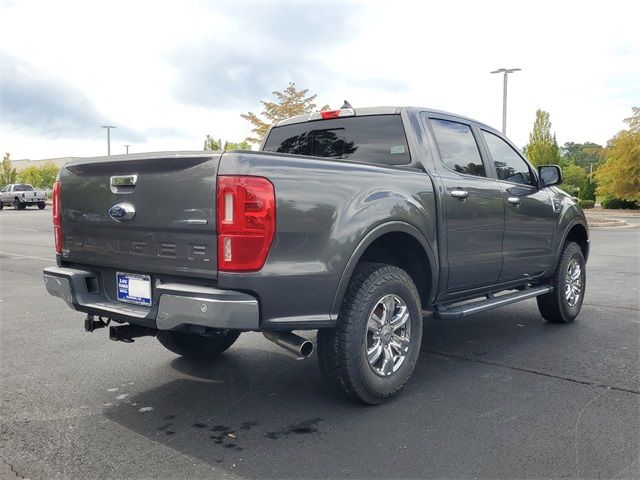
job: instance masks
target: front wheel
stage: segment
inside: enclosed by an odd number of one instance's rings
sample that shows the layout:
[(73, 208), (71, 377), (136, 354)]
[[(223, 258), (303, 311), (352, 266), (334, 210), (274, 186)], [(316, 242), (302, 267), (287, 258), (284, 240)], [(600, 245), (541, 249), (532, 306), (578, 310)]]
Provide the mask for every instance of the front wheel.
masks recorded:
[(557, 266), (550, 283), (553, 288), (551, 292), (537, 297), (539, 310), (544, 319), (551, 323), (572, 323), (580, 312), (584, 298), (586, 286), (586, 266), (583, 254), (579, 244), (572, 242), (567, 242), (564, 247)]
[(323, 329), (318, 332), (318, 355), (321, 372), (331, 386), (356, 401), (372, 405), (382, 403), (396, 395), (403, 387), (410, 376), (416, 364), (422, 340), (422, 324), (420, 300), (415, 284), (405, 271), (395, 266), (364, 262), (357, 267), (345, 296), (336, 327), (332, 329)]
[(216, 335), (210, 336), (205, 336), (175, 331), (163, 330), (157, 334), (158, 341), (166, 348), (176, 354), (189, 358), (203, 358), (214, 357), (222, 353), (232, 346), (240, 335), (241, 331), (227, 330), (220, 330)]

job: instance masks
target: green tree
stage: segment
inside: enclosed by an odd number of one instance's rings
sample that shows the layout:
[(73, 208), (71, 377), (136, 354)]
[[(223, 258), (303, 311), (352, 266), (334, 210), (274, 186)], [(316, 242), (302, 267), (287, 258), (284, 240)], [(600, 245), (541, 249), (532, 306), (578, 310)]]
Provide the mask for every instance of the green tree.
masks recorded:
[(587, 174), (583, 168), (573, 163), (571, 163), (563, 167), (563, 181), (561, 188), (571, 195), (581, 197), (582, 193), (590, 181)]
[(624, 200), (640, 200), (640, 108), (633, 108), (633, 116), (624, 120), (630, 128), (621, 131), (608, 141), (603, 153), (605, 163), (594, 173), (598, 184), (598, 193)]
[(52, 162), (48, 162), (44, 165), (39, 167), (34, 166), (28, 167), (18, 173), (18, 182), (30, 184), (37, 188), (46, 189), (51, 189), (59, 171), (59, 168), (55, 166)]
[(251, 150), (251, 145), (247, 141), (237, 142), (224, 141), (224, 144), (221, 139), (217, 140), (213, 139), (212, 135), (207, 135), (204, 144), (204, 150), (207, 151), (237, 150)]
[(586, 169), (590, 169), (590, 164), (593, 164), (594, 170), (602, 161), (602, 146), (591, 142), (577, 143), (571, 142), (567, 142), (561, 147), (562, 163), (563, 165), (573, 163)]
[(561, 164), (559, 148), (555, 136), (551, 134), (551, 125), (549, 113), (539, 109), (537, 109), (533, 129), (529, 137), (529, 142), (524, 148), (524, 152), (531, 162), (536, 166), (547, 164)]
[(592, 179), (591, 181), (587, 181), (583, 188), (582, 187), (579, 193), (579, 198), (583, 200), (589, 200), (596, 201), (596, 192), (597, 186), (596, 182)]
[(250, 143), (245, 140), (245, 141), (240, 142), (238, 143), (225, 141), (224, 148), (224, 150), (251, 150), (252, 148), (250, 144)]
[(632, 107), (632, 116), (624, 120), (629, 126), (629, 130), (632, 132), (636, 132), (640, 131), (640, 107)]
[(206, 135), (206, 137), (204, 143), (204, 148), (202, 148), (206, 151), (218, 151), (222, 150), (222, 143), (221, 139), (217, 140), (216, 140), (212, 137), (210, 135)]
[[(263, 119), (253, 112), (249, 112), (245, 114), (241, 114), (241, 117), (249, 122), (253, 126), (252, 131), (256, 136), (246, 138), (245, 141), (252, 143), (260, 143), (265, 136), (270, 126), (277, 122), (296, 115), (311, 113), (317, 110), (317, 106), (315, 102), (317, 95), (312, 95), (308, 96), (308, 89), (298, 90), (293, 82), (289, 82), (288, 86), (282, 91), (272, 91), (277, 101), (261, 101), (264, 110), (260, 113), (266, 118)], [(321, 110), (326, 110), (329, 108), (326, 104)]]
[(10, 157), (10, 153), (6, 153), (3, 158), (1, 165), (0, 172), (0, 187), (3, 187), (8, 184), (16, 183), (17, 179), (17, 174), (16, 170), (12, 165)]

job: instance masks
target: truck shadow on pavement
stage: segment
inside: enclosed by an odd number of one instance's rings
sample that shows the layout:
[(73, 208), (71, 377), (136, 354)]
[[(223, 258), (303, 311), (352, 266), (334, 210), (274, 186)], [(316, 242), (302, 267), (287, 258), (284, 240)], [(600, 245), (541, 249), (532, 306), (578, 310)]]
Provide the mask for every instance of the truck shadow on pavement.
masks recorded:
[[(577, 411), (584, 405), (584, 396), (572, 393), (573, 385), (549, 388), (554, 379), (542, 376), (541, 385), (533, 385), (529, 374), (494, 365), (519, 350), (534, 351), (569, 335), (542, 322), (533, 307), (531, 312), (514, 316), (514, 308), (467, 320), (445, 322), (426, 317), (423, 351), (410, 382), (400, 397), (380, 407), (354, 405), (334, 393), (324, 384), (315, 357), (299, 363), (278, 350), (249, 348), (242, 341), (223, 356), (206, 365), (178, 357), (157, 368), (173, 370), (174, 379), (143, 392), (124, 397), (123, 402), (106, 407), (102, 415), (139, 434), (218, 469), (253, 478), (370, 478), (490, 476), (570, 476), (574, 468), (574, 445), (561, 439), (573, 429), (574, 414), (560, 417), (549, 416), (546, 408), (562, 400), (564, 410)], [(554, 452), (557, 463), (540, 465), (531, 450), (541, 449)], [(473, 358), (490, 359), (476, 364)]]

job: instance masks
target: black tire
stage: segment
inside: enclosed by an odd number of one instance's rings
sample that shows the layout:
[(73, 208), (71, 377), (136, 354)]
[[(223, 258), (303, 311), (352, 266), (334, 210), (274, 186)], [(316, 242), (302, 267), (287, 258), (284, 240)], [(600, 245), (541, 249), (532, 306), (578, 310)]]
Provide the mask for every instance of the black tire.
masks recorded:
[[(572, 323), (580, 312), (586, 290), (586, 268), (584, 257), (581, 248), (577, 243), (571, 242), (567, 242), (564, 246), (558, 264), (554, 273), (549, 282), (553, 288), (551, 292), (537, 297), (538, 308), (543, 318), (550, 323)], [(570, 266), (574, 260), (581, 269), (578, 276), (580, 283), (580, 295), (572, 306), (565, 291), (568, 272)]]
[(15, 210), (21, 210), (25, 209), (26, 205), (25, 205), (20, 201), (21, 200), (15, 199), (13, 203), (13, 206)]
[(1, 201), (0, 203), (0, 209), (1, 211), (4, 207), (4, 205)]
[(231, 330), (221, 330), (219, 334), (215, 336), (205, 336), (175, 331), (164, 330), (159, 332), (157, 336), (158, 341), (167, 349), (177, 354), (187, 358), (205, 358), (214, 357), (224, 352), (233, 345), (240, 335), (241, 331)]
[[(420, 298), (417, 290), (410, 276), (402, 269), (390, 265), (362, 262), (355, 270), (341, 307), (336, 327), (332, 329), (323, 329), (319, 331), (317, 341), (320, 370), (330, 386), (355, 401), (372, 405), (383, 403), (396, 395), (404, 386), (413, 371), (419, 354), (422, 338), (422, 324)], [(374, 371), (375, 366), (370, 365), (366, 351), (370, 331), (368, 327), (369, 318), (381, 300), (389, 295), (399, 298), (405, 305), (409, 314), (407, 322), (410, 327), (409, 345), (404, 360), (395, 371), (387, 376), (382, 376)]]
[(46, 204), (44, 203), (39, 203), (38, 206), (39, 209), (41, 210), (45, 209)]

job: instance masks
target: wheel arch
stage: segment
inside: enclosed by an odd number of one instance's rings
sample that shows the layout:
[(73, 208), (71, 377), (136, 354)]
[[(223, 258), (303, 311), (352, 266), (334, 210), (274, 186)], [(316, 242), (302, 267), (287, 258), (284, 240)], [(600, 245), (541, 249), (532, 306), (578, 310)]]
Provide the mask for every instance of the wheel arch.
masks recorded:
[(589, 257), (590, 245), (588, 228), (586, 224), (578, 218), (567, 225), (561, 238), (556, 252), (554, 261), (549, 271), (545, 273), (551, 274), (556, 269), (562, 253), (564, 244), (568, 241), (572, 241), (578, 244), (582, 251), (586, 263)]
[[(404, 269), (412, 278), (418, 289), (423, 307), (432, 303), (436, 291), (438, 275), (438, 265), (433, 247), (416, 227), (408, 223), (399, 221), (392, 221), (377, 226), (365, 235), (352, 253), (343, 272), (337, 288), (331, 310), (331, 318), (335, 321), (341, 308), (342, 302), (354, 271), (358, 263), (363, 260), (377, 261), (392, 264)], [(392, 246), (398, 247), (391, 251)]]
[(567, 231), (563, 243), (563, 244), (568, 241), (572, 241), (578, 244), (582, 251), (586, 263), (588, 259), (589, 253), (589, 237), (587, 227), (579, 222), (575, 222)]

